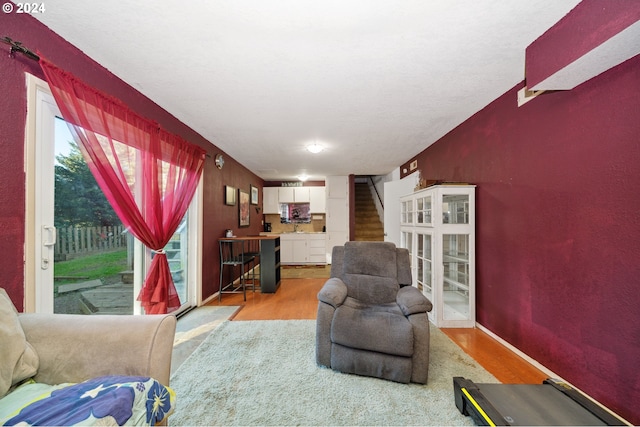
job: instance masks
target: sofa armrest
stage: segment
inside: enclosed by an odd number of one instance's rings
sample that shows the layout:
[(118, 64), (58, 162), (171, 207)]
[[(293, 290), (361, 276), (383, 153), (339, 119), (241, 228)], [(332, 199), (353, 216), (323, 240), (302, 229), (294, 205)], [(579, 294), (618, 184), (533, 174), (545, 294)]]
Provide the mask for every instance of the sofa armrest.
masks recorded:
[(172, 315), (113, 315), (95, 316), (60, 314), (46, 314), (33, 313), (18, 315), (28, 342), (35, 348), (40, 360), (38, 372), (35, 377), (36, 381), (48, 384), (57, 384), (67, 382), (79, 382), (99, 376), (108, 375), (122, 375), (149, 376), (168, 386), (176, 324), (176, 318)]
[(407, 316), (418, 313), (425, 313), (432, 310), (432, 303), (416, 288), (411, 286), (407, 286), (399, 289), (397, 294), (396, 301), (404, 315)]
[(318, 300), (325, 303), (330, 305), (336, 308), (342, 304), (345, 300), (347, 296), (347, 287), (341, 279), (337, 278), (331, 278), (326, 281), (324, 285), (321, 289), (318, 294)]

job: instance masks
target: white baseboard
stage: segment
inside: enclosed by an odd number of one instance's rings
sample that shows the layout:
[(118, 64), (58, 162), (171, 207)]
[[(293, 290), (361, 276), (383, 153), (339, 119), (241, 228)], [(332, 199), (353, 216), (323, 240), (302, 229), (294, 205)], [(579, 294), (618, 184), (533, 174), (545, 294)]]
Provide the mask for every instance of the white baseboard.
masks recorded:
[(634, 425), (625, 419), (597, 401), (586, 393), (561, 377), (554, 372), (538, 362), (497, 335), (480, 324), (476, 322), (476, 327), (488, 335), (538, 369), (543, 372), (549, 377), (560, 381), (567, 384), (572, 388), (578, 391), (583, 395), (609, 413), (623, 421), (629, 425)]
[(476, 327), (494, 339), (514, 353), (516, 354), (535, 367), (546, 374), (548, 377), (560, 380), (568, 384), (570, 384), (558, 375), (523, 352), (480, 324), (476, 322)]

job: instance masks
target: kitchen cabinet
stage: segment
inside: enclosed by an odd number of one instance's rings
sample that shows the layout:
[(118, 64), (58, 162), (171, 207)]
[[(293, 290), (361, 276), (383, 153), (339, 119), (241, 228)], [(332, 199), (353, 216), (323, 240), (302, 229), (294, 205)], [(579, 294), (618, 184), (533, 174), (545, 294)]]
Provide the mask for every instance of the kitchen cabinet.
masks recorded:
[(263, 214), (279, 214), (279, 187), (263, 187)]
[(310, 202), (310, 187), (293, 187), (294, 191), (294, 202), (297, 203), (301, 203)]
[(290, 265), (305, 264), (326, 264), (326, 254), (325, 233), (284, 233), (280, 235), (280, 243), (281, 263)]
[(325, 181), (327, 193), (327, 198), (348, 198), (349, 188), (349, 181), (348, 176), (328, 176)]
[(326, 213), (326, 194), (325, 187), (317, 186), (309, 187), (310, 211), (312, 213)]
[(333, 247), (342, 245), (349, 240), (349, 203), (348, 194), (349, 178), (346, 176), (330, 176), (325, 179), (327, 193), (326, 204), (326, 219), (327, 241), (327, 261), (331, 264), (331, 253)]
[(265, 214), (279, 214), (279, 205), (282, 203), (310, 203), (310, 213), (326, 213), (326, 196), (325, 187), (321, 186), (315, 186), (313, 187), (263, 187), (263, 209)]
[(278, 187), (279, 193), (279, 203), (306, 203), (310, 202), (310, 198), (309, 187)]
[(475, 327), (475, 185), (437, 185), (400, 197), (401, 246), (409, 250), (411, 259), (413, 283), (433, 304), (433, 309), (429, 316), (430, 320), (438, 327)]
[(294, 187), (278, 187), (279, 198), (279, 202), (282, 203), (293, 203), (295, 202), (294, 197)]
[(324, 234), (309, 234), (307, 242), (307, 249), (308, 253), (307, 257), (309, 263), (316, 264), (326, 264), (327, 259), (326, 256), (326, 238)]

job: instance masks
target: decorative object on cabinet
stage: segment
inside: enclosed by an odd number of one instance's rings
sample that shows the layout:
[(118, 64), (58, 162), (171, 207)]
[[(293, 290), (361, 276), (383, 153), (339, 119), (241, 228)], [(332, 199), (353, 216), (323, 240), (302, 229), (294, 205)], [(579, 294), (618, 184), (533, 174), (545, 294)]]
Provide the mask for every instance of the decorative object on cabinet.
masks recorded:
[(440, 184), (442, 184), (442, 180), (426, 179), (421, 175), (421, 170), (417, 171), (416, 181), (416, 185), (414, 189), (414, 191), (418, 191), (425, 188), (435, 185)]
[(405, 196), (401, 197), (401, 246), (409, 250), (412, 262), (413, 286), (417, 287), (434, 305), (433, 311), (429, 314), (429, 318), (437, 327), (475, 327), (475, 185), (451, 184), (434, 185)]
[(376, 242), (350, 241), (341, 246), (333, 246), (331, 276), (320, 291), (317, 316), (316, 353), (317, 363), (341, 372), (376, 377), (403, 383), (413, 382), (427, 384), (429, 361), (429, 324), (427, 314), (432, 308), (431, 302), (417, 289), (411, 286), (411, 272), (409, 254), (406, 249), (398, 248), (391, 242)]
[(250, 224), (250, 212), (249, 208), (250, 202), (250, 198), (249, 193), (240, 189), (239, 192), (239, 227), (248, 227)]
[(225, 186), (225, 204), (227, 205), (234, 206), (236, 203), (236, 191), (235, 187), (227, 186)]
[(259, 192), (258, 194), (259, 189), (256, 187), (252, 185), (250, 185), (250, 192), (251, 198), (250, 203), (253, 205), (257, 205), (259, 202)]
[(223, 155), (221, 154), (217, 154), (215, 157), (215, 164), (218, 169), (222, 169), (224, 165), (225, 161)]

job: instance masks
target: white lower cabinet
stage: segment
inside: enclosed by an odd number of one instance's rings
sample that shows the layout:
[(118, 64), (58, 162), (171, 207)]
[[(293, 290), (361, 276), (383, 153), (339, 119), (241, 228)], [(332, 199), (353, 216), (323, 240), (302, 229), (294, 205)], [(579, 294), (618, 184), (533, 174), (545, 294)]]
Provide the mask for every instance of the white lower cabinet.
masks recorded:
[(288, 264), (292, 265), (299, 264), (326, 264), (326, 246), (324, 233), (285, 233), (280, 235), (280, 242), (281, 264)]
[(308, 259), (309, 263), (318, 264), (326, 264), (327, 261), (326, 256), (326, 239), (324, 234), (313, 234), (309, 236), (307, 243), (308, 243), (307, 250), (308, 248)]
[(433, 303), (433, 309), (429, 316), (430, 320), (439, 327), (475, 327), (475, 185), (436, 185), (413, 193), (401, 198), (401, 246), (409, 250), (411, 258), (413, 285), (422, 291)]

